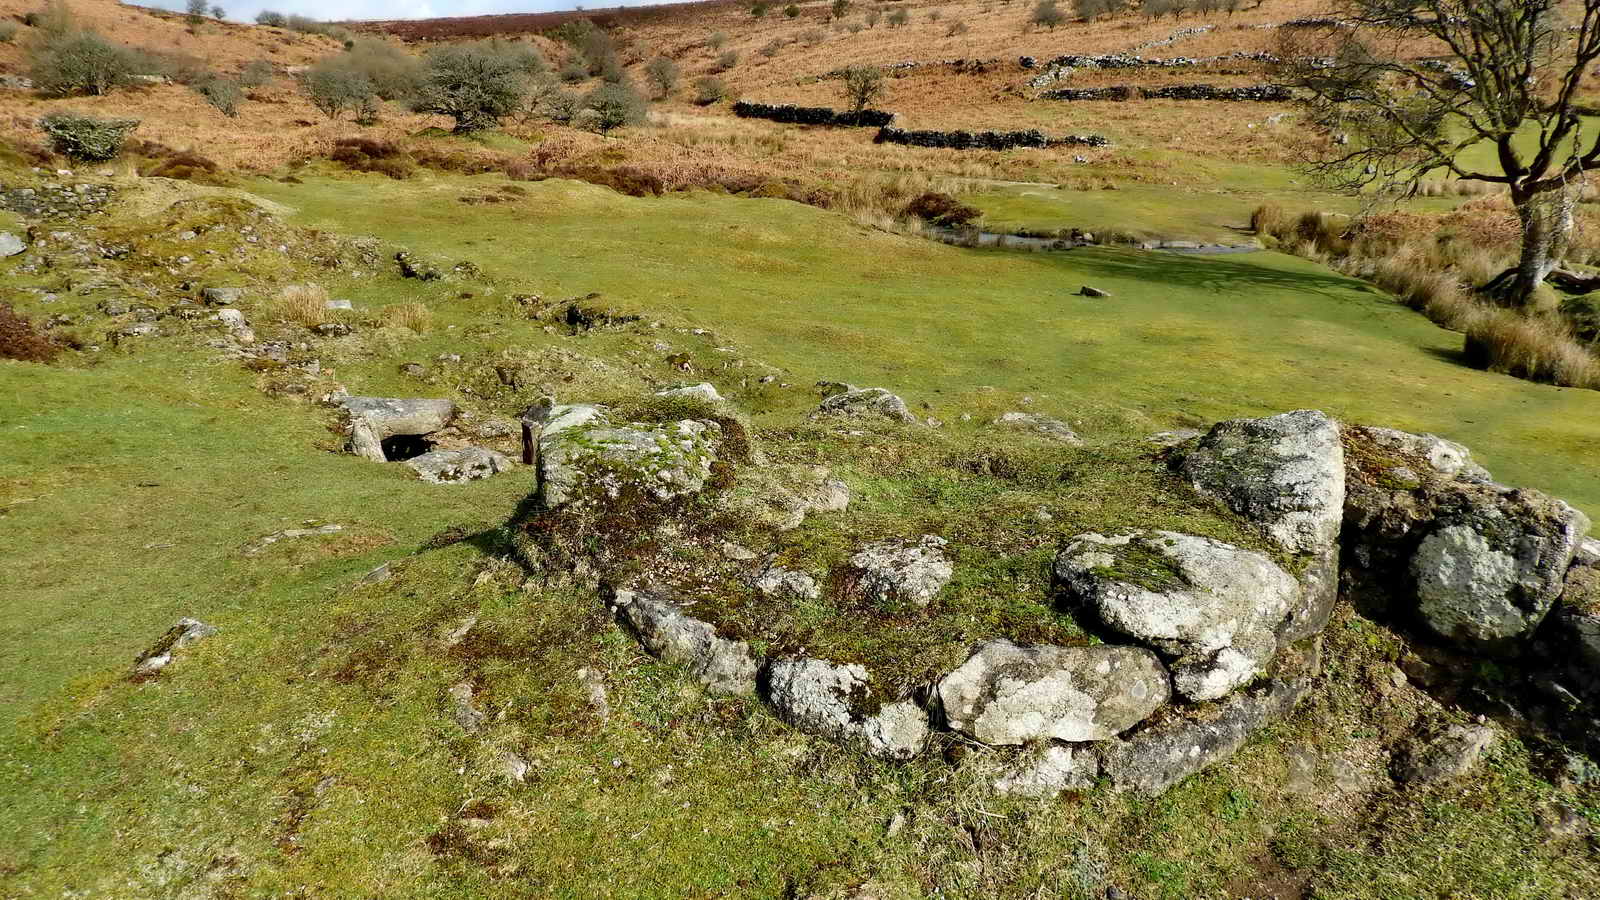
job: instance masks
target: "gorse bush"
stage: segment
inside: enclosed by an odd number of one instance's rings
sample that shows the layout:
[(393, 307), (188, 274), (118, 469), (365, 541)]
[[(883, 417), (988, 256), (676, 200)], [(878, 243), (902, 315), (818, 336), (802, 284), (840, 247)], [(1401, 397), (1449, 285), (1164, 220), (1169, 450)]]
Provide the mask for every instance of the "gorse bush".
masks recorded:
[(283, 13), (267, 10), (262, 10), (256, 17), (256, 22), (261, 25), (269, 27), (284, 28), (288, 26), (288, 18)]
[(47, 363), (53, 360), (59, 352), (59, 348), (34, 329), (29, 320), (16, 312), (10, 303), (0, 300), (0, 359)]
[(459, 45), (439, 48), (430, 52), (424, 60), (424, 71), (412, 107), (417, 111), (451, 116), (457, 133), (469, 133), (495, 127), (500, 119), (516, 111), (526, 90), (523, 74), (514, 61), (488, 45)]
[(122, 118), (106, 119), (69, 111), (61, 111), (47, 116), (40, 120), (39, 127), (45, 132), (54, 151), (75, 159), (94, 162), (111, 160), (120, 152), (126, 138), (139, 124), (139, 120)]
[(932, 225), (943, 227), (956, 227), (968, 224), (981, 216), (981, 212), (976, 208), (962, 204), (955, 198), (947, 194), (936, 192), (926, 192), (915, 198), (904, 208), (904, 215), (920, 219)]
[(34, 48), (31, 54), (30, 75), (39, 91), (54, 96), (87, 95), (102, 95), (128, 82), (134, 73), (136, 58), (128, 49), (110, 42), (91, 31), (80, 31), (49, 37)]
[(416, 170), (416, 163), (405, 150), (393, 142), (373, 140), (364, 138), (344, 138), (337, 141), (328, 158), (354, 171), (379, 173), (398, 180), (403, 180), (411, 176)]

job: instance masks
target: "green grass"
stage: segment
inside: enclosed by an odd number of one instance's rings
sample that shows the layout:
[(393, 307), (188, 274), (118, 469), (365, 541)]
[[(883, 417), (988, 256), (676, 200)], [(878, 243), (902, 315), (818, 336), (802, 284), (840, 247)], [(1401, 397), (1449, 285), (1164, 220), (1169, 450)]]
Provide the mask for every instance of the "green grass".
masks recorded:
[[(591, 591), (547, 586), (507, 560), (507, 520), (533, 486), (526, 471), (471, 485), (435, 486), (337, 452), (327, 413), (303, 401), (266, 398), (260, 377), (181, 336), (43, 366), (0, 362), (0, 522), (8, 542), (1, 572), (0, 891), (9, 896), (265, 897), (1100, 896), (1113, 883), (1140, 897), (1262, 896), (1284, 871), (1322, 897), (1576, 897), (1600, 876), (1584, 848), (1541, 841), (1532, 811), (1558, 796), (1516, 742), (1496, 753), (1487, 775), (1457, 792), (1365, 797), (1358, 816), (1327, 790), (1309, 798), (1284, 789), (1285, 754), (1309, 746), (1324, 758), (1378, 759), (1365, 735), (1404, 733), (1406, 702), (1375, 702), (1362, 677), (1401, 652), (1393, 635), (1344, 611), (1329, 634), (1330, 683), (1301, 715), (1254, 741), (1234, 760), (1153, 801), (1098, 792), (1057, 802), (1009, 801), (984, 794), (998, 755), (975, 750), (954, 767), (936, 752), (905, 766), (882, 765), (782, 726), (758, 701), (709, 697), (612, 628)], [(785, 563), (828, 563), (864, 539), (939, 530), (956, 541), (960, 572), (933, 616), (887, 632), (838, 607), (776, 609), (770, 627), (821, 652), (919, 655), (905, 672), (990, 632), (1071, 641), (1071, 623), (1048, 607), (1041, 568), (1065, 534), (1163, 523), (1246, 542), (1243, 532), (1144, 458), (1137, 438), (1159, 427), (1314, 405), (1353, 419), (1439, 431), (1469, 444), (1504, 480), (1548, 488), (1596, 510), (1600, 494), (1583, 476), (1600, 394), (1546, 388), (1461, 368), (1452, 338), (1359, 284), (1280, 255), (1203, 259), (1106, 251), (1053, 256), (964, 251), (869, 231), (804, 206), (698, 195), (636, 201), (580, 184), (542, 182), (517, 204), (468, 207), (454, 200), (494, 180), (311, 179), (303, 186), (257, 185), (322, 227), (380, 235), (442, 260), (475, 260), (490, 278), (430, 284), (323, 274), (334, 294), (356, 301), (359, 333), (313, 349), (354, 393), (455, 396), (481, 415), (510, 413), (548, 391), (564, 401), (637, 396), (661, 381), (709, 379), (747, 410), (778, 461), (831, 464), (853, 487), (852, 508), (772, 540)], [(868, 428), (849, 436), (804, 421), (818, 377), (889, 385), (946, 425), (933, 431)], [(595, 290), (645, 322), (574, 337), (546, 333), (514, 295), (575, 296)], [(221, 627), (152, 682), (127, 679), (131, 658), (183, 614)], [(1020, 406), (1071, 418), (1088, 444), (1069, 452), (983, 427), (996, 413)], [(434, 310), (434, 329), (421, 336), (368, 324), (372, 309), (414, 299)], [(249, 540), (310, 521), (344, 523), (346, 532), (241, 554)], [(471, 735), (451, 720), (449, 689), (466, 680), (488, 722)], [(239, 263), (260, 278), (306, 279), (318, 273), (294, 255)], [(599, 671), (612, 709), (604, 721), (586, 703), (577, 669)], [(395, 561), (393, 581), (358, 588), (356, 579), (382, 561)], [(1114, 292), (1110, 301), (1071, 297), (1085, 280)], [(704, 336), (648, 325), (653, 318), (710, 329)], [(265, 335), (272, 327), (258, 298), (246, 310)], [(530, 765), (522, 781), (505, 776), (510, 754)], [(405, 361), (425, 363), (429, 381), (400, 374)], [(771, 364), (792, 387), (756, 383)], [(73, 296), (28, 314), (93, 304)], [(1570, 799), (1598, 822), (1600, 810), (1587, 796)]]
[[(465, 208), (454, 197), (494, 178), (395, 183), (375, 178), (311, 179), (304, 185), (258, 184), (269, 197), (297, 208), (302, 223), (373, 234), (452, 258), (470, 258), (505, 280), (539, 285), (547, 297), (600, 291), (614, 304), (648, 313), (670, 312), (787, 371), (798, 384), (827, 379), (888, 386), (947, 423), (968, 412), (980, 420), (1029, 396), (1035, 407), (1109, 432), (1316, 407), (1345, 420), (1437, 433), (1465, 444), (1505, 483), (1537, 487), (1600, 514), (1600, 486), (1590, 473), (1591, 449), (1600, 434), (1600, 393), (1532, 384), (1467, 368), (1460, 361), (1461, 336), (1439, 329), (1373, 288), (1303, 261), (1272, 253), (1212, 258), (1106, 250), (1030, 254), (953, 248), (852, 226), (827, 213), (784, 201), (682, 195), (640, 200), (570, 181), (534, 183), (520, 203)], [(1072, 296), (1085, 282), (1112, 292), (1109, 301)]]

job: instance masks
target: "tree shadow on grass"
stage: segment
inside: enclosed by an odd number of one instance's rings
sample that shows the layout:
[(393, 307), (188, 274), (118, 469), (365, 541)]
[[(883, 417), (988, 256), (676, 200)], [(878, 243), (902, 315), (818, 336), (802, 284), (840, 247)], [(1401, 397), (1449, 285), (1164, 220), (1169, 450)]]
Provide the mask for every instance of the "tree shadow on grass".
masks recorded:
[(1102, 251), (1090, 253), (1073, 253), (1069, 264), (1086, 274), (1162, 283), (1216, 293), (1238, 293), (1246, 291), (1289, 291), (1319, 295), (1342, 303), (1363, 302), (1392, 306), (1392, 299), (1365, 282), (1338, 274), (1286, 270), (1229, 257), (1175, 254), (1156, 251)]

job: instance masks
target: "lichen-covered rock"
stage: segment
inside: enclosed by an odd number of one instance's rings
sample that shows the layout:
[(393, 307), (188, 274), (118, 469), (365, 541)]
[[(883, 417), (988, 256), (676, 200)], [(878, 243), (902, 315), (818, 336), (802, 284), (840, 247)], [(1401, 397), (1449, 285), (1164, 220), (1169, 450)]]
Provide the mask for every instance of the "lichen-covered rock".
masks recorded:
[(1101, 774), (1109, 780), (1114, 790), (1159, 794), (1201, 770), (1232, 757), (1255, 732), (1286, 717), (1310, 689), (1310, 679), (1275, 679), (1258, 689), (1238, 693), (1218, 703), (1205, 718), (1175, 717), (1133, 734), (1130, 738), (1098, 745)]
[(859, 417), (864, 416), (876, 416), (914, 425), (919, 421), (911, 412), (903, 399), (884, 388), (854, 388), (823, 399), (818, 412), (824, 415)]
[(1576, 564), (1569, 569), (1562, 592), (1546, 623), (1546, 629), (1554, 642), (1553, 657), (1559, 660), (1580, 691), (1600, 701), (1600, 565)]
[(1406, 616), (1413, 615), (1440, 636), (1474, 652), (1514, 655), (1546, 616), (1563, 587), (1569, 567), (1590, 524), (1585, 516), (1565, 503), (1535, 491), (1515, 489), (1477, 479), (1464, 448), (1441, 441), (1375, 429), (1353, 429), (1347, 435), (1347, 485), (1344, 572), (1356, 593), (1381, 600)]
[(698, 384), (666, 389), (655, 392), (657, 396), (696, 399), (711, 403), (722, 403), (724, 399), (713, 385), (709, 383), (700, 383)]
[(1301, 410), (1265, 418), (1232, 420), (1219, 423), (1197, 443), (1174, 454), (1171, 465), (1200, 491), (1219, 497), (1236, 512), (1260, 524), (1273, 541), (1290, 552), (1320, 554), (1337, 544), (1343, 511), (1345, 472), (1339, 424), (1318, 410)]
[(338, 401), (347, 417), (351, 451), (356, 454), (375, 461), (387, 461), (381, 441), (398, 436), (419, 436), (431, 434), (448, 426), (455, 413), (454, 403), (445, 399), (403, 398), (388, 398), (361, 396), (345, 396)]
[(912, 758), (925, 747), (929, 732), (926, 712), (908, 699), (886, 704), (870, 715), (860, 712), (868, 697), (870, 676), (860, 664), (839, 665), (808, 657), (773, 661), (766, 672), (768, 698), (782, 719), (798, 729), (842, 743), (858, 745), (872, 755), (901, 760)]
[(1038, 750), (1024, 754), (992, 784), (996, 792), (1005, 795), (1043, 799), (1055, 796), (1067, 790), (1087, 790), (1094, 787), (1099, 773), (1098, 754), (1090, 748), (1048, 744)]
[(1282, 625), (1280, 636), (1285, 641), (1301, 640), (1323, 630), (1337, 600), (1339, 539), (1345, 499), (1345, 465), (1340, 424), (1317, 410), (1301, 410), (1264, 418), (1221, 421), (1200, 440), (1174, 451), (1170, 464), (1198, 490), (1219, 498), (1237, 513), (1259, 524), (1273, 542), (1286, 551), (1310, 557), (1299, 578), (1304, 589)]
[(1266, 555), (1207, 538), (1157, 530), (1109, 537), (1091, 533), (1077, 536), (1057, 556), (1053, 573), (1069, 597), (1089, 608), (1107, 628), (1153, 648), (1172, 660), (1170, 665), (1175, 692), (1192, 701), (1218, 699), (1260, 674), (1279, 648), (1277, 633), (1301, 595), (1298, 583)]
[(713, 625), (687, 615), (675, 602), (650, 592), (628, 589), (618, 589), (609, 593), (607, 601), (621, 624), (634, 635), (647, 652), (664, 661), (683, 666), (713, 693), (733, 695), (750, 694), (755, 691), (758, 666), (745, 642), (718, 637)]
[(687, 420), (661, 425), (612, 425), (600, 409), (590, 406), (554, 407), (538, 439), (539, 484), (537, 497), (546, 510), (562, 507), (581, 495), (593, 500), (620, 500), (625, 494), (632, 498), (664, 501), (700, 492), (710, 475), (722, 429), (714, 422)]
[(868, 545), (851, 557), (849, 567), (856, 586), (868, 600), (886, 607), (909, 604), (925, 608), (952, 577), (953, 568), (945, 553), (947, 542), (939, 536), (924, 535), (918, 542), (891, 540)]
[(1493, 745), (1496, 736), (1493, 729), (1483, 725), (1451, 725), (1438, 737), (1414, 748), (1400, 766), (1397, 774), (1403, 781), (1420, 784), (1431, 784), (1461, 777), (1477, 765), (1485, 751)]
[(753, 586), (764, 595), (775, 598), (816, 600), (821, 596), (820, 587), (812, 576), (802, 572), (775, 566), (763, 572), (754, 579)]
[(844, 482), (832, 477), (827, 467), (798, 465), (773, 465), (761, 468), (747, 468), (740, 471), (734, 484), (718, 498), (718, 504), (723, 510), (762, 526), (785, 532), (799, 527), (809, 514), (844, 511), (850, 503), (850, 490)]
[(1358, 432), (1374, 446), (1389, 451), (1397, 451), (1409, 456), (1426, 460), (1433, 472), (1439, 475), (1471, 482), (1486, 483), (1492, 480), (1487, 470), (1472, 460), (1470, 452), (1465, 446), (1428, 433), (1416, 434), (1387, 428), (1371, 427), (1358, 427)]
[(1002, 414), (993, 422), (996, 426), (1026, 431), (1069, 446), (1082, 446), (1082, 440), (1067, 423), (1057, 419), (1031, 413), (1013, 411)]
[(509, 470), (514, 464), (508, 457), (492, 450), (478, 447), (469, 447), (465, 449), (432, 451), (404, 461), (406, 465), (417, 473), (422, 481), (437, 484), (458, 483), (484, 479)]
[(217, 628), (192, 618), (181, 618), (148, 649), (135, 659), (134, 674), (136, 678), (148, 678), (154, 676), (169, 665), (173, 660), (176, 653), (199, 641), (214, 635), (218, 632)]
[(935, 692), (946, 723), (951, 729), (992, 745), (1018, 745), (1045, 738), (1074, 742), (1100, 741), (1114, 737), (1146, 718), (1169, 699), (1170, 693), (1168, 674), (1154, 653), (1142, 648), (1109, 646), (1076, 647), (1020, 646), (1002, 638), (980, 644), (966, 662), (940, 679)]

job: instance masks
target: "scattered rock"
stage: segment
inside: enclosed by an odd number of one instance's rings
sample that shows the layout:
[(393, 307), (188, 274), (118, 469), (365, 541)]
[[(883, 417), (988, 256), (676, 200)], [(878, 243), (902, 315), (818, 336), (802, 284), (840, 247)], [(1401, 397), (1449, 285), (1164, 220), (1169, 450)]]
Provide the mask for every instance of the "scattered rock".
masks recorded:
[(799, 729), (843, 743), (857, 744), (871, 755), (902, 760), (912, 758), (925, 747), (929, 731), (926, 713), (909, 700), (885, 704), (870, 716), (858, 711), (865, 703), (869, 693), (870, 676), (860, 664), (839, 665), (816, 659), (798, 658), (778, 660), (770, 664), (766, 674), (768, 698), (783, 719)]
[(1405, 760), (1397, 774), (1405, 783), (1430, 784), (1457, 778), (1465, 774), (1477, 765), (1485, 751), (1494, 743), (1496, 735), (1492, 728), (1481, 725), (1451, 725), (1443, 734), (1429, 742), (1415, 747)]
[(1092, 298), (1107, 298), (1111, 296), (1108, 292), (1088, 285), (1083, 285), (1077, 293), (1081, 296)]
[(820, 587), (812, 576), (805, 573), (778, 567), (771, 567), (754, 580), (754, 587), (764, 595), (775, 598), (816, 600), (821, 596)]
[(452, 719), (466, 732), (471, 733), (478, 731), (487, 719), (487, 714), (479, 710), (473, 705), (474, 689), (470, 682), (463, 681), (452, 686), (449, 690), (451, 701), (450, 711)]
[(21, 238), (10, 232), (0, 232), (0, 258), (7, 258), (18, 255), (26, 251), (27, 245)]
[(785, 532), (799, 527), (809, 514), (845, 511), (850, 503), (850, 489), (841, 481), (832, 477), (828, 469), (822, 466), (775, 465), (742, 470), (733, 486), (718, 499), (721, 509), (762, 526)]
[(455, 406), (451, 401), (443, 399), (387, 398), (360, 396), (346, 396), (338, 402), (347, 415), (351, 450), (356, 454), (375, 461), (387, 461), (382, 441), (399, 436), (424, 436), (445, 428), (455, 415)]
[(392, 564), (386, 562), (369, 571), (357, 582), (357, 586), (362, 586), (387, 582), (392, 578)]
[(842, 393), (834, 394), (823, 400), (819, 408), (819, 414), (850, 417), (877, 416), (908, 424), (916, 424), (920, 421), (911, 412), (903, 399), (883, 388), (852, 388)]
[(201, 298), (207, 305), (222, 306), (235, 305), (243, 299), (245, 292), (243, 288), (233, 287), (208, 287), (201, 290)]
[(484, 479), (509, 470), (515, 465), (511, 459), (495, 451), (479, 447), (470, 447), (456, 450), (435, 450), (404, 461), (424, 481), (435, 484), (457, 483)]
[(935, 691), (947, 726), (987, 744), (1015, 745), (1045, 738), (1074, 742), (1100, 741), (1114, 737), (1148, 717), (1170, 698), (1169, 675), (1153, 652), (1141, 648), (1108, 646), (1076, 647), (1020, 646), (1000, 638), (980, 644), (966, 662), (940, 680)]
[(343, 299), (331, 299), (325, 302), (325, 309), (332, 311), (353, 311), (354, 307), (351, 301)]
[(583, 668), (577, 671), (577, 678), (584, 691), (586, 699), (590, 707), (602, 722), (608, 721), (610, 713), (610, 708), (603, 678), (595, 669)]
[(1206, 538), (1158, 530), (1111, 537), (1091, 533), (1078, 536), (1056, 557), (1054, 575), (1070, 597), (1088, 607), (1107, 628), (1148, 645), (1170, 658), (1175, 690), (1192, 701), (1216, 700), (1260, 674), (1279, 648), (1276, 633), (1301, 595), (1295, 580), (1265, 555)]
[(265, 536), (247, 545), (243, 550), (243, 555), (250, 556), (255, 556), (273, 544), (282, 540), (328, 535), (339, 533), (344, 530), (344, 526), (336, 524), (331, 524), (316, 527), (299, 529), (288, 529)]
[(720, 638), (710, 624), (687, 615), (671, 600), (643, 591), (615, 589), (606, 600), (621, 624), (630, 631), (651, 655), (670, 663), (684, 666), (699, 681), (714, 693), (733, 695), (754, 693), (758, 668), (747, 643)]
[(667, 389), (655, 392), (657, 396), (670, 397), (683, 397), (703, 400), (712, 403), (723, 403), (723, 398), (712, 384), (708, 383), (699, 384)]
[(565, 505), (582, 494), (596, 500), (618, 501), (625, 494), (663, 502), (699, 492), (709, 479), (722, 431), (718, 423), (687, 419), (666, 425), (611, 425), (596, 406), (554, 407), (539, 437), (539, 500), (547, 510)]
[(171, 663), (176, 652), (217, 633), (218, 629), (192, 618), (185, 617), (180, 619), (149, 648), (136, 658), (133, 671), (136, 678), (153, 677)]
[(1043, 799), (1055, 796), (1067, 790), (1087, 790), (1094, 787), (1099, 773), (1099, 760), (1094, 750), (1064, 746), (1059, 744), (1048, 744), (1041, 749), (1024, 755), (992, 784), (999, 794)]
[(1393, 429), (1373, 427), (1358, 427), (1359, 433), (1376, 447), (1425, 460), (1437, 475), (1478, 483), (1488, 483), (1493, 480), (1487, 470), (1473, 461), (1469, 450), (1462, 445), (1428, 433), (1414, 434)]
[(325, 322), (312, 327), (312, 332), (321, 337), (328, 338), (346, 337), (355, 332), (354, 327), (344, 322)]
[(948, 541), (935, 535), (925, 535), (915, 543), (893, 540), (868, 545), (851, 557), (849, 566), (857, 587), (869, 600), (886, 608), (906, 604), (926, 607), (951, 578), (954, 568), (944, 553)]
[(413, 362), (410, 362), (399, 365), (398, 369), (400, 374), (415, 378), (422, 378), (426, 376), (427, 372), (426, 367), (421, 364)]
[(1028, 431), (1069, 446), (1081, 446), (1083, 442), (1067, 423), (1053, 418), (1030, 413), (1013, 411), (1005, 413), (996, 419), (994, 425)]
[(1163, 448), (1168, 448), (1180, 445), (1201, 436), (1199, 431), (1192, 429), (1177, 429), (1154, 433), (1146, 438), (1146, 443)]

